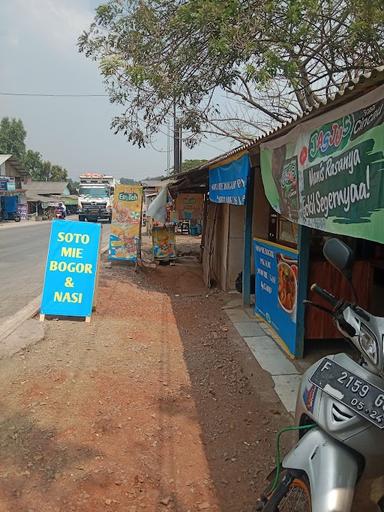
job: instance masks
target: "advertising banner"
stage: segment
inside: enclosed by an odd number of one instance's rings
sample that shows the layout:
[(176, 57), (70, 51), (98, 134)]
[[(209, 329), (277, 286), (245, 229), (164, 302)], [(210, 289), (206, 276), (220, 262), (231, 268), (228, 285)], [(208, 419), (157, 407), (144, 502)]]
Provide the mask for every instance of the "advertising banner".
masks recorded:
[(159, 226), (157, 227), (153, 227), (152, 230), (153, 254), (155, 259), (162, 260), (171, 260), (176, 258), (175, 226)]
[(196, 193), (181, 193), (177, 195), (176, 202), (176, 212), (178, 221), (187, 220), (192, 221), (196, 224), (197, 223), (201, 223), (203, 214), (204, 195)]
[(142, 200), (143, 194), (141, 186), (135, 186), (118, 184), (115, 188), (113, 204), (111, 229), (109, 247), (109, 259), (136, 262), (138, 257), (141, 232), (141, 222)]
[(286, 346), (290, 353), (295, 354), (296, 326), (298, 275), (298, 252), (271, 242), (255, 239), (254, 244), (255, 272), (255, 312), (261, 316), (270, 324)]
[(248, 155), (245, 155), (239, 159), (222, 166), (217, 167), (209, 170), (209, 198), (211, 202), (220, 203), (225, 203), (235, 205), (245, 205), (245, 200), (246, 190), (250, 164)]
[(101, 228), (100, 224), (73, 221), (53, 220), (51, 226), (51, 232), (46, 266), (44, 286), (40, 313), (46, 315), (91, 317), (98, 265)]
[(273, 208), (291, 221), (328, 232), (384, 242), (384, 158), (384, 85), (344, 106), (296, 126), (287, 135), (261, 145), (261, 168), (264, 187), (268, 199)]

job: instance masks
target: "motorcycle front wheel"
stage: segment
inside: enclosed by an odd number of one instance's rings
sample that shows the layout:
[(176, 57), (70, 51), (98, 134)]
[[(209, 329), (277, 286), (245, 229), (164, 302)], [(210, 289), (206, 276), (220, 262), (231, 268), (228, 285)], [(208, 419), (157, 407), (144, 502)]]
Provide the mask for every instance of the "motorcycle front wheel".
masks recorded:
[(276, 507), (276, 512), (311, 512), (312, 509), (311, 504), (310, 492), (308, 484), (304, 480), (297, 478), (295, 478), (290, 485), (287, 492), (280, 502), (277, 508)]
[(304, 474), (293, 477), (286, 473), (281, 480), (279, 485), (275, 488), (273, 492), (268, 495), (261, 498), (258, 503), (255, 509), (255, 512), (312, 512), (310, 489), (308, 482)]

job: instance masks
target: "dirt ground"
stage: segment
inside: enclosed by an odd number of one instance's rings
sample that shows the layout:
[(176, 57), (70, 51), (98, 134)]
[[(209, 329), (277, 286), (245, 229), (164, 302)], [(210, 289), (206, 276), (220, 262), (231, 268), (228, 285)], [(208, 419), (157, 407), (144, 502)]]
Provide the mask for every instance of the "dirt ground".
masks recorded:
[(130, 267), (103, 262), (99, 285), (98, 306), (91, 323), (52, 320), (45, 323), (46, 335), (41, 342), (9, 359), (0, 361), (1, 411), (0, 436), (0, 512), (107, 511), (115, 512), (165, 511), (251, 512), (264, 483), (264, 477), (272, 467), (276, 430), (292, 422), (274, 393), (270, 377), (261, 370), (231, 325), (222, 307), (228, 300), (228, 295), (205, 289), (193, 250), (174, 266), (145, 266), (136, 272)]

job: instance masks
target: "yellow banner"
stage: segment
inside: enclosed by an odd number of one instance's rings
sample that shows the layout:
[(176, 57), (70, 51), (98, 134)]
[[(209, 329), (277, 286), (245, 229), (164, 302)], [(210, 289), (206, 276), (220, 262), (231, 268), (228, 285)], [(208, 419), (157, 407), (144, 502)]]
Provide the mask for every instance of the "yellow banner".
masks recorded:
[(175, 226), (160, 227), (153, 227), (152, 231), (153, 253), (155, 259), (161, 260), (176, 259)]
[(143, 190), (141, 186), (135, 186), (118, 184), (115, 188), (113, 204), (111, 230), (109, 248), (109, 259), (115, 260), (136, 261), (138, 256), (141, 232), (141, 219)]

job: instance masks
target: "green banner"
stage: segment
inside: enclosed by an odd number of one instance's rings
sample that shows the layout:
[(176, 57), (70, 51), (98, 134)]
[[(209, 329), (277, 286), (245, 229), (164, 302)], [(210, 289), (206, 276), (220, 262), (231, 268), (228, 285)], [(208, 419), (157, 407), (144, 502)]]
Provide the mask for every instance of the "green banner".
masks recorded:
[(264, 187), (268, 199), (274, 209), (293, 222), (328, 232), (384, 242), (384, 89), (382, 85), (374, 91), (344, 106), (296, 126), (286, 135), (261, 145), (261, 168)]

